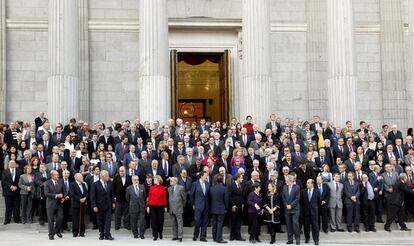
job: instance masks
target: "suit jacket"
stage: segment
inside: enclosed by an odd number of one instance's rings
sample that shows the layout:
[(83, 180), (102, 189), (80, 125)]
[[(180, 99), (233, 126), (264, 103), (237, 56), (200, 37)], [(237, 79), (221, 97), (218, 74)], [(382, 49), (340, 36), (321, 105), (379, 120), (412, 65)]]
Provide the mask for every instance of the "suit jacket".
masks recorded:
[(333, 181), (329, 183), (328, 182), (329, 192), (329, 200), (328, 207), (331, 208), (335, 208), (335, 207), (339, 208), (343, 208), (343, 201), (342, 201), (344, 185), (342, 183), (338, 182), (338, 190), (336, 190), (336, 186), (334, 181)]
[(172, 170), (172, 175), (175, 177), (179, 177), (181, 172), (183, 169), (187, 170), (187, 175), (190, 169), (190, 165), (189, 165), (185, 163), (180, 166), (177, 162), (176, 164), (173, 165)]
[(138, 158), (138, 155), (135, 153), (133, 153), (134, 155), (131, 154), (131, 152), (128, 152), (126, 153), (122, 156), (123, 164), (124, 167), (127, 168), (129, 167), (129, 163), (133, 160), (134, 157), (132, 156), (135, 156), (135, 158)]
[(239, 186), (239, 188), (237, 188), (237, 185), (234, 181), (231, 185), (227, 186), (229, 199), (229, 208), (231, 208), (235, 207), (240, 210), (241, 210), (242, 206), (244, 203), (243, 192), (243, 188), (241, 183)]
[[(15, 168), (15, 177), (14, 182), (12, 176), (10, 169), (3, 170), (1, 182), (3, 191), (3, 196), (11, 196), (18, 195), (20, 194), (19, 183), (19, 178), (22, 173), (21, 172), (18, 168)], [(17, 187), (18, 188), (16, 191), (12, 191), (10, 188), (12, 185)]]
[[(225, 182), (223, 182), (223, 185), (227, 187), (228, 186), (232, 184), (233, 183), (233, 179), (232, 175), (226, 173), (225, 178)], [(212, 186), (213, 184), (213, 186), (217, 184), (217, 179), (220, 174), (216, 174), (213, 178)]]
[(392, 131), (391, 130), (388, 134), (388, 140), (390, 140), (394, 146), (395, 144), (395, 140), (398, 138), (403, 139), (403, 137), (401, 131), (397, 130), (397, 132), (395, 133)]
[(57, 136), (57, 134), (53, 134), (51, 141), (52, 145), (53, 146), (58, 146), (60, 144), (65, 142), (65, 139), (66, 135), (62, 132), (60, 137), (60, 141), (58, 141)]
[(57, 188), (55, 191), (54, 181), (53, 183), (52, 179), (50, 179), (44, 183), (44, 192), (47, 199), (46, 200), (46, 208), (49, 209), (53, 209), (57, 208), (62, 207), (61, 199), (57, 198), (56, 197), (57, 194), (62, 194), (64, 193), (63, 189), (63, 185), (59, 182), (57, 180)]
[[(25, 174), (21, 174), (23, 175), (20, 175), (18, 186), (20, 189), (20, 194), (23, 195), (29, 195), (33, 198), (35, 194), (35, 178), (33, 174), (31, 182)], [(28, 191), (28, 187), (32, 188), (31, 189), (31, 191)]]
[(138, 185), (139, 189), (139, 195), (138, 197), (135, 191), (134, 185), (132, 184), (126, 188), (126, 191), (125, 196), (126, 200), (129, 204), (129, 213), (145, 213), (146, 209), (146, 195), (147, 197), (146, 190), (144, 186), (145, 185)]
[(108, 145), (113, 145), (111, 146), (115, 147), (114, 144), (114, 138), (111, 136), (109, 136), (106, 140), (104, 136), (101, 136), (100, 138), (99, 136), (98, 143), (103, 143), (106, 151), (107, 149), (108, 151)]
[(130, 144), (136, 145), (137, 144), (137, 140), (140, 136), (141, 138), (139, 131), (136, 131), (133, 135), (132, 132), (127, 133), (126, 135), (128, 138)]
[(72, 158), (68, 156), (66, 159), (68, 166), (68, 170), (70, 170), (79, 171), (81, 164), (82, 166), (82, 162), (81, 158), (79, 158), (75, 157), (74, 160), (74, 164)]
[(408, 185), (406, 183), (402, 183), (402, 182), (398, 180), (393, 187), (393, 191), (390, 198), (389, 202), (394, 205), (401, 206), (402, 206), (404, 201), (405, 201), (405, 195), (414, 196), (414, 191), (410, 190)]
[(218, 185), (213, 185), (210, 189), (210, 202), (211, 200), (210, 212), (211, 214), (215, 214), (224, 215), (226, 212), (228, 205), (228, 194), (226, 189), (224, 185), (222, 184), (216, 184)]
[(194, 182), (193, 182), (190, 195), (191, 203), (195, 208), (196, 211), (203, 211), (205, 210), (209, 211), (209, 193), (210, 185), (209, 183), (205, 181), (205, 193), (203, 193), (202, 187), (199, 180), (198, 180)]
[[(288, 185), (286, 185), (283, 187), (282, 196), (284, 207), (286, 208), (287, 205), (291, 205), (292, 207), (290, 211), (289, 209), (289, 212), (294, 213), (299, 212), (300, 206), (299, 202), (300, 200), (300, 189), (298, 185), (293, 184), (292, 187), (291, 192), (289, 197), (289, 189)], [(286, 211), (288, 211), (287, 208)]]
[[(360, 184), (359, 182), (355, 180), (353, 181), (353, 185), (350, 184), (349, 180), (348, 180), (344, 182), (344, 193), (345, 197), (344, 202), (346, 204), (360, 204)], [(356, 197), (356, 202), (353, 202), (351, 199), (352, 195)]]
[(318, 189), (314, 188), (313, 187), (311, 198), (309, 201), (308, 193), (308, 189), (303, 189), (301, 192), (301, 202), (303, 214), (305, 216), (313, 216), (318, 217), (318, 214), (319, 206), (321, 202), (320, 193)]
[[(119, 162), (124, 160), (124, 156), (128, 154), (129, 152), (129, 148), (130, 144), (125, 144), (124, 147), (124, 151), (122, 151), (122, 147), (123, 143), (118, 143), (117, 145), (116, 143), (115, 150), (115, 154), (118, 162)], [(125, 167), (125, 164), (124, 165)]]
[(113, 190), (112, 184), (111, 182), (107, 182), (107, 187), (106, 191), (101, 181), (96, 181), (98, 182), (93, 183), (90, 195), (91, 205), (92, 208), (97, 207), (99, 211), (107, 211), (107, 210), (112, 208), (112, 204), (115, 203), (114, 191)]
[(113, 174), (109, 173), (109, 166), (107, 162), (103, 162), (101, 166), (101, 170), (105, 170), (108, 171), (109, 174), (111, 178), (112, 178), (118, 174), (119, 166), (117, 162), (112, 162), (112, 173)]
[(320, 196), (320, 200), (321, 202), (324, 201), (326, 206), (328, 205), (330, 197), (330, 189), (327, 183), (323, 183), (322, 186), (322, 195), (320, 192), (319, 186), (317, 186), (317, 190), (318, 190)]
[(99, 143), (97, 142), (96, 141), (96, 146), (94, 146), (94, 142), (92, 141), (90, 141), (89, 143), (88, 141), (87, 148), (89, 154), (89, 158), (93, 157), (92, 156), (92, 153), (97, 151)]
[(182, 186), (177, 184), (175, 187), (175, 192), (174, 190), (174, 186), (170, 186), (168, 189), (168, 193), (169, 209), (171, 214), (182, 214), (184, 211), (184, 207), (186, 206), (187, 200), (187, 194), (185, 188)]
[[(81, 184), (82, 186), (83, 191), (82, 192), (77, 182), (75, 181), (70, 184), (71, 203), (71, 208), (74, 209), (79, 209), (81, 204), (80, 201), (80, 199), (89, 197), (88, 196), (88, 192), (87, 185), (84, 183)], [(84, 204), (85, 206), (85, 203)]]
[(125, 196), (127, 187), (128, 187), (132, 184), (131, 177), (128, 175), (125, 176), (125, 183), (123, 186), (121, 177), (119, 174), (114, 177), (113, 181), (114, 195), (116, 199), (116, 202), (126, 202)]
[(396, 183), (398, 179), (398, 173), (396, 172), (392, 172), (390, 177), (387, 172), (385, 172), (380, 175), (383, 177), (383, 182), (384, 188), (387, 195), (388, 189), (393, 188)]
[(246, 134), (246, 142), (243, 141), (243, 136), (241, 133), (238, 137), (238, 139), (240, 142), (241, 147), (243, 147), (247, 148), (250, 144), (250, 143), (252, 140), (250, 135), (248, 134)]

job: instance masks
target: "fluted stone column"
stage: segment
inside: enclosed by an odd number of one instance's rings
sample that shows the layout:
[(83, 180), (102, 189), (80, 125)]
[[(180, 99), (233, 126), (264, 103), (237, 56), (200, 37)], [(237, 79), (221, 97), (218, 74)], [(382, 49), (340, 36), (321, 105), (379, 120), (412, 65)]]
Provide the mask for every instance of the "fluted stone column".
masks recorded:
[(6, 92), (7, 88), (6, 87), (6, 1), (4, 0), (0, 0), (0, 122), (5, 122), (6, 120), (6, 99), (7, 101)]
[(80, 52), (79, 59), (79, 115), (80, 119), (85, 121), (89, 121), (89, 94), (89, 57), (89, 27), (88, 23), (89, 19), (89, 14), (88, 4), (89, 0), (78, 0), (79, 6), (79, 35), (80, 43), (79, 54)]
[(271, 60), (270, 37), (270, 0), (243, 0), (243, 41), (243, 75), (239, 85), (239, 116), (242, 123), (247, 115), (251, 115), (256, 123), (263, 128), (271, 113), (271, 107), (272, 103), (270, 95), (272, 94), (271, 87)]
[(414, 123), (414, 13), (414, 1), (410, 0), (412, 1), (409, 1), (409, 12), (407, 13), (412, 13), (408, 15), (409, 21), (409, 43), (410, 59), (408, 63), (410, 66), (410, 75), (407, 81), (407, 92), (409, 93), (407, 97), (408, 98), (408, 102), (407, 108), (409, 113), (408, 117), (409, 121), (409, 125), (413, 125)]
[(352, 0), (327, 0), (327, 33), (328, 55), (328, 118), (333, 121), (336, 126), (343, 126), (347, 120), (354, 122), (357, 118), (356, 95), (356, 85), (357, 81), (354, 45), (354, 32), (353, 15)]
[(140, 0), (140, 7), (139, 26), (140, 24), (139, 42), (139, 116), (142, 121), (147, 120), (151, 122), (155, 120), (159, 120), (161, 124), (165, 124), (170, 117), (171, 113), (170, 85), (168, 41), (168, 25), (167, 4), (166, 0)]
[(66, 124), (71, 117), (79, 118), (79, 34), (78, 1), (70, 0), (49, 0), (49, 67), (48, 90), (48, 117), (52, 124), (61, 123)]

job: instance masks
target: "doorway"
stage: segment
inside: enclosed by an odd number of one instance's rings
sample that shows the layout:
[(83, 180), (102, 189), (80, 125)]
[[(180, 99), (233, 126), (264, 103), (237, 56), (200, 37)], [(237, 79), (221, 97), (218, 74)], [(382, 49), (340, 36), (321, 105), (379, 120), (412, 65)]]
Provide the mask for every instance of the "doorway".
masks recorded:
[(172, 115), (176, 118), (181, 118), (186, 121), (199, 123), (200, 119), (204, 118), (208, 121), (215, 121), (228, 122), (231, 116), (231, 98), (230, 59), (230, 51), (202, 53), (198, 52), (177, 52), (177, 50), (171, 50), (171, 57), (172, 99)]

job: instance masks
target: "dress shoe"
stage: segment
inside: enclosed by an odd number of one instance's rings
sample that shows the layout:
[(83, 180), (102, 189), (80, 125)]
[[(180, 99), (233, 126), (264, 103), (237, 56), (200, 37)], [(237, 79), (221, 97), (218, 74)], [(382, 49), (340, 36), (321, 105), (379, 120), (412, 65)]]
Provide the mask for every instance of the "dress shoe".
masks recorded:
[(162, 240), (163, 238), (163, 236), (160, 232), (159, 237), (159, 239)]
[(383, 223), (385, 222), (381, 219), (383, 218), (379, 218), (378, 220), (377, 218), (377, 223)]
[(153, 237), (153, 241), (157, 241), (158, 238), (157, 237)]
[(56, 235), (60, 238), (64, 237), (63, 236), (60, 232), (57, 232)]
[(197, 241), (197, 237), (193, 237), (193, 241)]
[(140, 237), (138, 235), (134, 235), (134, 238), (137, 239)]
[(246, 239), (242, 238), (238, 238), (240, 239), (236, 239), (236, 241), (246, 241)]
[(226, 244), (228, 242), (224, 240), (219, 240), (221, 241), (217, 241), (217, 243), (222, 244)]
[(174, 241), (178, 240), (178, 238), (172, 238), (173, 242)]
[(19, 219), (15, 219), (15, 221), (14, 219), (15, 223), (19, 224), (23, 222)]
[(338, 232), (345, 232), (345, 230), (343, 229), (337, 229)]
[(309, 243), (309, 239), (306, 239), (305, 242), (305, 244), (308, 244)]
[(54, 236), (52, 235), (50, 235), (49, 238), (49, 240), (54, 240)]
[(182, 242), (182, 238), (180, 238), (179, 237), (178, 242)]
[(105, 240), (110, 240), (111, 241), (115, 239), (110, 235), (109, 235), (105, 237)]
[(360, 233), (360, 229), (359, 228), (355, 228), (354, 231), (358, 233)]
[(350, 228), (349, 228), (346, 230), (350, 233), (352, 233), (352, 229)]
[(371, 228), (370, 231), (374, 232), (378, 231), (374, 228)]
[(296, 245), (300, 245), (300, 241), (296, 241)]
[(45, 223), (45, 221), (43, 220), (39, 220), (39, 224), (42, 225), (46, 224)]
[(73, 234), (73, 237), (78, 237), (78, 235), (77, 234)]
[(337, 230), (333, 229), (330, 229), (330, 232), (335, 232)]
[(315, 242), (315, 245), (319, 245), (319, 242)]
[(254, 240), (250, 240), (251, 245), (252, 244), (255, 244), (257, 242)]
[(289, 241), (287, 242), (285, 243), (287, 244), (293, 244), (293, 241)]
[(399, 230), (404, 231), (411, 231), (411, 229), (404, 227), (406, 228), (402, 228)]
[(99, 236), (99, 240), (104, 240), (104, 236)]
[(5, 220), (3, 224), (5, 225), (10, 224), (11, 220)]
[(140, 237), (141, 239), (145, 239), (144, 235), (141, 235)]
[(259, 243), (261, 243), (262, 242), (258, 237), (255, 241)]
[(231, 241), (232, 241), (236, 240), (233, 238), (228, 239)]
[(386, 231), (391, 232), (391, 229), (389, 227), (387, 227), (383, 229)]
[(114, 230), (119, 230), (121, 228), (118, 226), (114, 228), (116, 229)]
[(328, 229), (323, 229), (324, 234), (325, 233), (328, 233)]
[(200, 239), (201, 242), (207, 242), (207, 240), (205, 239)]

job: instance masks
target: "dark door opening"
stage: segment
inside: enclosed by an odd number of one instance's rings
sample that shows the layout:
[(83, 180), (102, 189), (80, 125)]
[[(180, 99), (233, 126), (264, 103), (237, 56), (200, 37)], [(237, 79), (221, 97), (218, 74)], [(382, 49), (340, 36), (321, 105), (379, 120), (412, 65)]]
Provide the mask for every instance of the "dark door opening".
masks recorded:
[(228, 50), (218, 53), (200, 53), (178, 52), (172, 49), (171, 54), (172, 102), (172, 115), (176, 118), (181, 118), (185, 121), (196, 122), (203, 118), (209, 121), (220, 121), (228, 122), (231, 116), (231, 92), (229, 88), (231, 88), (230, 71), (230, 53)]

